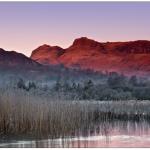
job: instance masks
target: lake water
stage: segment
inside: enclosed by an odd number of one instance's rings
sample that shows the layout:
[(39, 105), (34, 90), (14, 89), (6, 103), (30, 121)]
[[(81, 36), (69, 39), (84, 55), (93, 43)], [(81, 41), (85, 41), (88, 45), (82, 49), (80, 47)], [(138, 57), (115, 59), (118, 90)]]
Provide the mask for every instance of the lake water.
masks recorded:
[(92, 147), (150, 147), (150, 125), (149, 123), (144, 121), (138, 122), (134, 122), (128, 121), (130, 122), (120, 121), (115, 121), (112, 123), (113, 122), (102, 123), (86, 131), (80, 131), (80, 133), (73, 137), (66, 137), (62, 138), (54, 139), (30, 140), (19, 140), (21, 141), (15, 140), (4, 140), (4, 141), (0, 143), (0, 147), (9, 147), (22, 148), (31, 147), (29, 148), (38, 147), (46, 148), (53, 147), (61, 148), (64, 147)]

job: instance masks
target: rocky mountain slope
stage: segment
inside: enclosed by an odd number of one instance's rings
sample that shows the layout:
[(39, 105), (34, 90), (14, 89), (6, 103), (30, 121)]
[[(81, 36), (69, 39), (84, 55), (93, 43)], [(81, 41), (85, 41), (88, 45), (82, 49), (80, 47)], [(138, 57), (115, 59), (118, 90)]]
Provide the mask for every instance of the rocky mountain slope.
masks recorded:
[(45, 45), (39, 47), (33, 51), (30, 58), (42, 64), (52, 65), (61, 64), (62, 64), (67, 67), (71, 68), (90, 69), (96, 71), (109, 71), (107, 72), (115, 71), (120, 73), (129, 74), (145, 74), (150, 73), (150, 41), (143, 40), (126, 42), (111, 42), (101, 43), (85, 37), (83, 37), (74, 40), (73, 44), (69, 47), (65, 49), (61, 48), (62, 47)]

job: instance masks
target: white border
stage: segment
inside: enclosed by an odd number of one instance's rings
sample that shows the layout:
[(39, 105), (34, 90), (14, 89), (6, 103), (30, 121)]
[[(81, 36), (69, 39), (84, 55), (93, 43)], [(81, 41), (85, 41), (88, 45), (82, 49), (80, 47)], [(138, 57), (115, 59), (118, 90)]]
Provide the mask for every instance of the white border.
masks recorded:
[(40, 0), (0, 0), (0, 2), (150, 2), (150, 0), (142, 0), (144, 1), (140, 0), (92, 0), (94, 1), (90, 0), (42, 0), (44, 1)]

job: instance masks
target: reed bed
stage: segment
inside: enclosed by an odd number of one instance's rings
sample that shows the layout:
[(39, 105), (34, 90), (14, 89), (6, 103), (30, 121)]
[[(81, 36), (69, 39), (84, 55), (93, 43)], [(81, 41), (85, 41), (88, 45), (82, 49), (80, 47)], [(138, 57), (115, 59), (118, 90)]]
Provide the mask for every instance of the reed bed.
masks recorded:
[(139, 102), (135, 101), (128, 101), (124, 102), (120, 101), (116, 102), (109, 102), (83, 101), (68, 101), (55, 99), (51, 97), (40, 96), (32, 93), (33, 92), (26, 92), (22, 90), (13, 89), (0, 89), (1, 93), (0, 94), (0, 132), (1, 136), (31, 136), (38, 137), (45, 136), (51, 138), (61, 137), (66, 136), (73, 136), (83, 130), (89, 129), (93, 127), (95, 123), (100, 123), (105, 125), (106, 122), (111, 122), (117, 120), (129, 120), (136, 121), (145, 120), (150, 121), (150, 101), (143, 101)]
[(86, 126), (92, 121), (92, 118), (87, 116), (88, 112), (91, 109), (86, 105), (81, 105), (77, 103), (73, 102), (74, 103), (67, 101), (57, 101), (59, 100), (54, 101), (48, 100), (46, 97), (45, 99), (37, 98), (36, 96), (27, 94), (22, 91), (3, 91), (0, 96), (0, 134), (3, 135), (26, 135), (45, 136), (45, 135), (54, 137), (72, 135), (78, 128), (79, 130), (81, 126), (87, 125)]

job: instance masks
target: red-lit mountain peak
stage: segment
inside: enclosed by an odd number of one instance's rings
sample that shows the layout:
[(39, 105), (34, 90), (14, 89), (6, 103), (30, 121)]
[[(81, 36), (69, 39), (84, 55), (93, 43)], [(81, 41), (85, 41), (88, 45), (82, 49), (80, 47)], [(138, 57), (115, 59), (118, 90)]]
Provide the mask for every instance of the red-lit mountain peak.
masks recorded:
[(50, 46), (45, 44), (41, 46), (36, 49), (32, 52), (31, 57), (32, 59), (39, 62), (39, 63), (46, 64), (57, 64), (58, 62), (57, 58), (61, 55), (62, 55), (64, 51), (61, 47), (55, 46)]
[(80, 37), (82, 38), (75, 39), (72, 45), (66, 49), (63, 49), (59, 47), (42, 46), (34, 51), (33, 52), (31, 56), (31, 58), (43, 64), (51, 64), (49, 65), (58, 64), (63, 64), (68, 67), (77, 67), (81, 69), (91, 69), (95, 71), (114, 71), (126, 74), (140, 74), (144, 72), (150, 72), (150, 41), (143, 40), (124, 42), (111, 42), (101, 43), (91, 39), (89, 39), (85, 37)]

